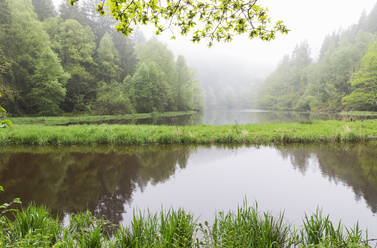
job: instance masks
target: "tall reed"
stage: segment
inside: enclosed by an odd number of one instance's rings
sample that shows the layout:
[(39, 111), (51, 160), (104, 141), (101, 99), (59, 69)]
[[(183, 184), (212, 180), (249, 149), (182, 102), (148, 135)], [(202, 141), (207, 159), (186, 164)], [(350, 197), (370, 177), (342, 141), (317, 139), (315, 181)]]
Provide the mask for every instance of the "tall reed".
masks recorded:
[(223, 248), (240, 247), (270, 248), (289, 247), (290, 243), (289, 237), (291, 228), (283, 223), (283, 214), (276, 218), (268, 213), (259, 213), (257, 204), (255, 207), (250, 207), (245, 203), (241, 206), (239, 206), (235, 212), (227, 212), (229, 213), (219, 212), (216, 216), (213, 225), (209, 227), (208, 223), (205, 223), (204, 233), (206, 237), (206, 247)]
[[(131, 223), (127, 226), (119, 227), (109, 223), (104, 220), (93, 217), (90, 212), (70, 215), (69, 225), (64, 225), (51, 217), (46, 208), (32, 206), (20, 210), (16, 210), (13, 217), (3, 216), (0, 225), (0, 247), (15, 247), (19, 248), (41, 247), (68, 248), (73, 247), (96, 248), (152, 248), (262, 248), (294, 248), (298, 247), (327, 248), (343, 248), (370, 247), (367, 235), (356, 225), (351, 229), (344, 228), (341, 223), (334, 225), (328, 216), (323, 216), (321, 212), (317, 210), (313, 215), (304, 217), (302, 226), (298, 230), (284, 223), (283, 213), (276, 217), (266, 212), (260, 212), (257, 205), (251, 207), (245, 203), (236, 209), (236, 211), (220, 212), (216, 215), (212, 224), (206, 222), (202, 224), (197, 222), (192, 215), (182, 209), (176, 210), (164, 210), (159, 214), (135, 212)], [(108, 227), (115, 228), (115, 232), (111, 234)]]

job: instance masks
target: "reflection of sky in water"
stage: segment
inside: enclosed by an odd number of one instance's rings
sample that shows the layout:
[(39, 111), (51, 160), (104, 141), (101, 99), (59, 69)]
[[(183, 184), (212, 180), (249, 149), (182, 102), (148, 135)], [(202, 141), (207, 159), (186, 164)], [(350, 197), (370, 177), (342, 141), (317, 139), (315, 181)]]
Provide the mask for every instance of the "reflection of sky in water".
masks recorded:
[[(250, 123), (254, 124), (261, 123), (276, 123), (299, 122), (304, 122), (318, 120), (334, 120), (332, 119), (341, 120), (345, 119), (349, 120), (351, 117), (343, 116), (335, 114), (315, 113), (296, 112), (290, 111), (270, 111), (254, 109), (236, 110), (225, 110), (207, 110), (202, 113), (202, 118), (201, 123), (205, 124), (214, 125), (242, 124), (246, 124)], [(367, 117), (352, 117), (354, 119), (364, 119)]]
[(172, 117), (160, 117), (140, 119), (132, 120), (134, 119), (107, 120), (92, 122), (74, 122), (61, 125), (84, 124), (140, 124), (163, 125), (175, 125), (179, 126), (190, 125), (199, 125), (203, 124), (208, 125), (222, 125), (245, 124), (272, 123), (278, 123), (301, 122), (307, 123), (316, 120), (350, 120), (374, 118), (377, 118), (377, 116), (364, 116), (354, 117), (344, 116), (337, 114), (313, 113), (285, 111), (273, 111), (252, 109), (236, 110), (219, 109), (217, 110), (205, 110), (202, 112), (196, 114)]
[(372, 212), (377, 212), (377, 144), (360, 145), (298, 145), (294, 146), (221, 148), (212, 147), (178, 146), (162, 146), (116, 147), (108, 146), (82, 147), (78, 146), (60, 147), (0, 147), (0, 181), (6, 190), (0, 194), (0, 202), (9, 202), (15, 197), (21, 197), (24, 206), (31, 202), (46, 205), (55, 214), (60, 213), (66, 223), (68, 214), (89, 209), (97, 216), (104, 216), (115, 223), (128, 223), (133, 208), (148, 209), (154, 212), (164, 207), (183, 207), (202, 219), (211, 220), (216, 211), (234, 209), (247, 198), (251, 205), (257, 200), (261, 210), (270, 211), (277, 216), (284, 209), (287, 221), (300, 225), (305, 213), (313, 213), (317, 207), (322, 208), (325, 214), (330, 214), (335, 221), (342, 219), (346, 225), (352, 225), (358, 220), (363, 228), (369, 227), (370, 237), (377, 237), (376, 218)]
[(298, 169), (293, 167), (290, 158), (283, 158), (277, 149), (264, 147), (260, 149), (254, 148), (240, 148), (236, 150), (209, 148), (201, 148), (190, 157), (186, 168), (178, 170), (168, 181), (154, 185), (149, 183), (142, 191), (138, 188), (134, 191), (130, 205), (125, 205), (124, 223), (128, 220), (132, 212), (131, 208), (143, 209), (148, 208), (154, 212), (160, 210), (162, 206), (166, 208), (173, 207), (177, 208), (183, 207), (202, 219), (211, 220), (216, 210), (224, 210), (235, 209), (237, 205), (242, 203), (245, 196), (250, 204), (257, 200), (261, 211), (267, 210), (278, 216), (281, 210), (285, 211), (286, 220), (292, 223), (299, 224), (306, 213), (313, 213), (318, 206), (335, 221), (341, 219), (345, 225), (354, 225), (358, 220), (363, 228), (368, 228), (370, 236), (376, 236), (377, 232), (376, 225), (377, 218), (368, 207), (363, 198), (357, 200), (352, 188), (336, 180), (331, 180), (320, 170), (317, 156), (311, 156), (306, 160), (307, 166), (303, 173)]

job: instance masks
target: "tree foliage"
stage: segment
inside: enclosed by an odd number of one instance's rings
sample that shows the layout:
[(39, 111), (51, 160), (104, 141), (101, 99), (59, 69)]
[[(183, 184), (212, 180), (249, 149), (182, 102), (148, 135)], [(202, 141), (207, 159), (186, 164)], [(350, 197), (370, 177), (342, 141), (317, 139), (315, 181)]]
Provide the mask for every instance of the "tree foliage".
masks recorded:
[(57, 14), (54, 7), (52, 0), (32, 0), (32, 3), (37, 14), (39, 19), (42, 21), (46, 19), (51, 17), (55, 17)]
[[(97, 11), (103, 15), (107, 12), (117, 21), (115, 28), (127, 36), (134, 32), (136, 25), (152, 23), (154, 25), (157, 35), (169, 29), (172, 33), (172, 38), (175, 38), (175, 30), (178, 30), (180, 34), (185, 35), (189, 33), (192, 35), (192, 41), (197, 42), (203, 39), (209, 39), (209, 46), (215, 41), (231, 41), (234, 35), (248, 33), (249, 38), (259, 38), (267, 41), (275, 38), (276, 33), (287, 33), (288, 30), (281, 20), (271, 24), (267, 9), (258, 4), (258, 0), (214, 0), (210, 1), (198, 0), (191, 0), (187, 1), (173, 0), (162, 1), (152, 0), (143, 1), (125, 0), (106, 0), (97, 4)], [(71, 5), (83, 0), (70, 0)]]
[[(12, 124), (11, 121), (7, 120), (4, 120), (0, 119), (0, 128), (2, 128)], [(4, 117), (2, 116), (5, 115), (6, 111), (0, 104), (0, 117)], [(0, 93), (0, 97), (1, 99), (1, 95)]]
[[(15, 100), (17, 101), (17, 106), (8, 110), (27, 112), (33, 114), (54, 114), (50, 109), (59, 109), (59, 105), (62, 98), (55, 94), (61, 94), (64, 98), (64, 90), (62, 90), (66, 79), (66, 75), (63, 70), (58, 58), (52, 49), (51, 42), (41, 23), (33, 10), (33, 6), (31, 0), (18, 0), (16, 1), (7, 1), (10, 14), (10, 21), (8, 25), (8, 31), (6, 35), (3, 49), (5, 56), (12, 59), (10, 67), (12, 71), (12, 78), (7, 78), (4, 83), (4, 88), (9, 88), (18, 92), (19, 98)], [(49, 104), (41, 104), (40, 100), (38, 96), (44, 95), (48, 90), (52, 94), (46, 94), (44, 98)]]
[(170, 110), (169, 107), (169, 103), (171, 99), (171, 94), (165, 73), (159, 70), (159, 66), (154, 62), (148, 62), (139, 64), (132, 78), (128, 78), (124, 81), (126, 83), (132, 98), (132, 101), (135, 105), (136, 111), (142, 113), (154, 112), (155, 111), (162, 112)]
[(95, 109), (98, 114), (122, 114), (131, 113), (135, 112), (134, 107), (129, 98), (128, 93), (124, 84), (119, 83), (115, 81), (108, 83), (101, 81), (99, 85), (97, 92), (97, 99)]
[(120, 74), (121, 68), (120, 70), (119, 63), (120, 63), (118, 53), (112, 40), (111, 36), (107, 33), (105, 33), (101, 40), (97, 49), (97, 55), (96, 53), (98, 65), (98, 77), (108, 82), (112, 79), (120, 80)]
[(262, 108), (271, 109), (281, 109), (279, 110), (295, 109), (298, 103), (296, 98), (303, 96), (306, 84), (307, 84), (307, 68), (311, 62), (310, 51), (308, 43), (304, 42), (295, 48), (291, 56), (286, 56), (280, 63), (276, 71), (266, 79), (264, 87), (260, 93), (262, 96), (259, 103)]
[(57, 115), (63, 113), (121, 114), (139, 111), (143, 112), (199, 109), (201, 94), (198, 83), (194, 79), (194, 75), (181, 56), (176, 63), (173, 53), (165, 46), (156, 40), (136, 44), (136, 39), (125, 37), (113, 30), (114, 19), (108, 18), (101, 18), (96, 11), (86, 9), (91, 0), (81, 1), (82, 6), (69, 7), (66, 3), (62, 8), (59, 16), (45, 15), (41, 6), (50, 6), (51, 0), (0, 0), (0, 25), (0, 91), (4, 97), (0, 99), (0, 104), (13, 115)]
[[(304, 54), (297, 53), (297, 48), (291, 57), (287, 57), (278, 67), (266, 80), (260, 92), (258, 107), (272, 109), (338, 111), (351, 109), (356, 110), (376, 110), (377, 106), (375, 98), (376, 93), (375, 88), (374, 67), (376, 63), (375, 58), (376, 57), (375, 46), (376, 32), (377, 28), (373, 22), (377, 14), (377, 5), (369, 15), (363, 14), (358, 24), (352, 26), (345, 30), (330, 35), (325, 38), (317, 61), (310, 61), (310, 57)], [(296, 63), (292, 63), (295, 56), (296, 58)], [(297, 66), (302, 67), (298, 71)]]
[(89, 93), (94, 87), (92, 84), (94, 79), (92, 74), (89, 69), (94, 65), (94, 61), (93, 56), (95, 52), (96, 46), (93, 33), (88, 26), (82, 26), (78, 21), (72, 19), (56, 21), (51, 20), (53, 23), (50, 29), (56, 33), (49, 32), (51, 38), (54, 42), (54, 49), (59, 56), (65, 71), (70, 74), (70, 79), (68, 80), (66, 85), (67, 95), (62, 106), (64, 111), (73, 112), (85, 111), (88, 110), (88, 104), (90, 100)]
[(353, 90), (351, 94), (343, 98), (343, 105), (350, 106), (355, 109), (364, 110), (377, 111), (377, 40), (371, 44), (369, 49), (367, 53), (363, 58), (361, 62), (361, 69), (357, 72), (352, 75), (351, 83)]

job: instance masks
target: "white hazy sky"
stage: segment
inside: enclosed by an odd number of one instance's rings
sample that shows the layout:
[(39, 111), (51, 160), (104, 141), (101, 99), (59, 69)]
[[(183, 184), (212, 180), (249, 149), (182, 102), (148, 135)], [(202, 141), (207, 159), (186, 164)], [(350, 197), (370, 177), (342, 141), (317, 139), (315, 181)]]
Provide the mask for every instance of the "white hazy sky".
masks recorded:
[[(184, 55), (193, 67), (199, 56), (203, 58), (218, 59), (222, 59), (232, 61), (237, 61), (246, 68), (252, 67), (256, 70), (272, 70), (277, 63), (285, 54), (290, 53), (297, 44), (305, 40), (309, 42), (313, 55), (317, 55), (324, 37), (328, 34), (356, 23), (364, 9), (368, 14), (375, 4), (377, 0), (259, 0), (259, 4), (268, 7), (273, 20), (283, 20), (291, 31), (288, 35), (280, 35), (276, 40), (269, 42), (265, 42), (254, 40), (248, 40), (247, 37), (240, 37), (229, 43), (217, 44), (211, 48), (207, 48), (206, 44), (192, 44), (188, 38), (184, 38), (177, 36), (177, 40), (170, 40), (168, 35), (159, 36), (158, 39), (164, 41), (174, 53)], [(62, 0), (53, 0), (59, 2)]]
[(291, 31), (288, 35), (280, 35), (276, 40), (269, 42), (265, 42), (254, 40), (250, 40), (245, 37), (241, 37), (236, 39), (230, 43), (218, 44), (211, 48), (207, 48), (204, 44), (192, 44), (187, 41), (170, 41), (166, 39), (169, 46), (177, 53), (185, 55), (190, 59), (194, 54), (205, 54), (212, 57), (227, 57), (230, 61), (238, 60), (246, 67), (251, 66), (256, 69), (266, 70), (272, 70), (285, 54), (290, 53), (297, 44), (305, 40), (309, 42), (313, 55), (317, 56), (321, 46), (322, 42), (326, 35), (338, 30), (342, 28), (346, 28), (351, 25), (358, 22), (363, 10), (369, 13), (377, 1), (375, 0), (260, 0), (260, 4), (268, 7), (270, 11), (270, 16), (276, 20), (283, 20)]

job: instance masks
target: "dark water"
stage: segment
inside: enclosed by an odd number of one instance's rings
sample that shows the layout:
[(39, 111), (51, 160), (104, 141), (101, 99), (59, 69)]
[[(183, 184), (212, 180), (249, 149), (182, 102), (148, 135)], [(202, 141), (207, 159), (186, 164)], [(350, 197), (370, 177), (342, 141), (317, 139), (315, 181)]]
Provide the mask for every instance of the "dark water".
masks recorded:
[(299, 122), (308, 122), (316, 120), (352, 120), (373, 118), (377, 118), (377, 116), (373, 117), (363, 116), (365, 117), (352, 117), (335, 114), (314, 113), (296, 112), (281, 112), (273, 111), (255, 110), (251, 109), (249, 110), (207, 110), (197, 114), (175, 117), (161, 117), (149, 118), (134, 120), (111, 120), (99, 121), (95, 123), (91, 122), (73, 123), (64, 124), (64, 125), (79, 124), (142, 124), (165, 125), (198, 125), (202, 124), (211, 125), (218, 125), (258, 123), (276, 123)]
[(59, 213), (62, 217), (70, 213), (81, 211), (88, 208), (98, 216), (104, 215), (110, 220), (117, 223), (128, 223), (133, 208), (158, 211), (163, 207), (184, 207), (203, 220), (211, 220), (216, 210), (224, 210), (233, 209), (246, 198), (252, 203), (257, 200), (261, 210), (267, 210), (276, 215), (281, 211), (285, 211), (286, 220), (292, 223), (299, 224), (305, 213), (313, 213), (317, 207), (322, 208), (324, 213), (329, 214), (336, 220), (342, 219), (346, 225), (352, 225), (358, 220), (362, 228), (368, 228), (370, 236), (377, 237), (377, 143), (366, 145), (323, 145), (267, 147), (192, 147), (188, 146), (116, 147), (69, 147), (65, 148), (43, 147), (0, 147), (0, 185), (4, 186), (5, 192), (0, 194), (0, 202), (9, 201), (15, 197), (21, 197), (25, 206), (32, 201), (49, 207), (55, 214)]

